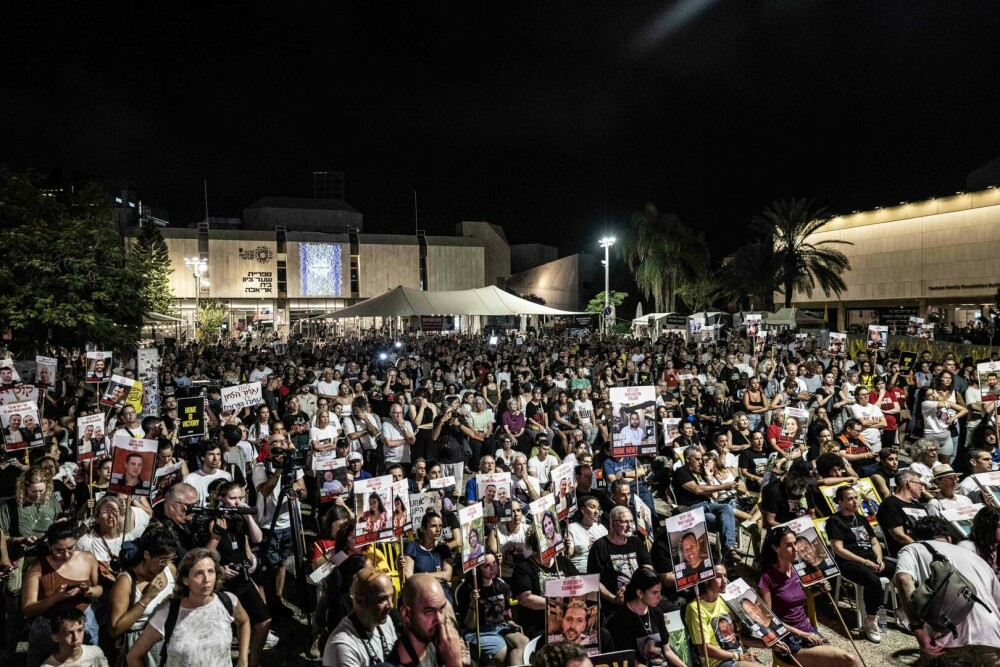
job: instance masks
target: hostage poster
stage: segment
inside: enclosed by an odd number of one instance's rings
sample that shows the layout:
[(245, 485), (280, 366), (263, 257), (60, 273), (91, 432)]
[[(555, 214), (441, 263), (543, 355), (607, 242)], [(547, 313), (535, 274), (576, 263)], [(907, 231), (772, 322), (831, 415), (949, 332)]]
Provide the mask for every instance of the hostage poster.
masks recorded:
[(597, 573), (545, 581), (546, 615), (546, 638), (548, 643), (564, 641), (579, 645), (585, 649), (590, 656), (600, 653), (599, 639), (600, 631), (600, 598), (599, 585), (600, 577)]
[(656, 388), (652, 386), (638, 386), (634, 387), (613, 387), (610, 391), (610, 399), (612, 406), (612, 414), (608, 424), (612, 434), (612, 452), (615, 457), (626, 457), (652, 455), (656, 455), (656, 418), (655, 414), (656, 402)]

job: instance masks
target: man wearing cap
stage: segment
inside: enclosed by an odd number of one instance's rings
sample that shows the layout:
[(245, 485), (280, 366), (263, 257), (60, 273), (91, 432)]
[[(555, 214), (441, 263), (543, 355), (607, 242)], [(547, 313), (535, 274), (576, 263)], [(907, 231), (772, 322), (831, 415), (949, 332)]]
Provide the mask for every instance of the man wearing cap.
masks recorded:
[(369, 472), (362, 470), (363, 457), (361, 453), (353, 450), (347, 457), (347, 461), (348, 471), (352, 473), (355, 481), (373, 478)]
[(972, 501), (967, 496), (957, 493), (959, 474), (948, 464), (936, 464), (932, 470), (934, 479), (939, 488), (939, 497), (930, 501), (925, 505), (929, 515), (941, 516), (944, 511), (972, 505)]

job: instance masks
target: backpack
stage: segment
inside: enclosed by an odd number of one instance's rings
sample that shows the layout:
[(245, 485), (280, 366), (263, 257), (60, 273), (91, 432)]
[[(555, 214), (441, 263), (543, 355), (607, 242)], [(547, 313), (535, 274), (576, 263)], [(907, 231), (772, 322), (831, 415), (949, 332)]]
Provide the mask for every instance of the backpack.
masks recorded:
[(938, 633), (950, 632), (954, 638), (958, 638), (957, 625), (965, 620), (977, 603), (989, 611), (989, 607), (974, 593), (974, 585), (956, 569), (948, 559), (926, 542), (920, 542), (934, 557), (929, 567), (931, 575), (915, 589), (909, 600), (910, 609), (914, 611), (915, 615)]
[[(164, 631), (158, 665), (161, 667), (165, 667), (167, 660), (168, 645), (171, 638), (177, 622), (180, 609), (181, 598), (171, 599), (165, 624)], [(232, 601), (228, 594), (221, 591), (216, 595), (231, 617), (233, 614), (234, 606)]]

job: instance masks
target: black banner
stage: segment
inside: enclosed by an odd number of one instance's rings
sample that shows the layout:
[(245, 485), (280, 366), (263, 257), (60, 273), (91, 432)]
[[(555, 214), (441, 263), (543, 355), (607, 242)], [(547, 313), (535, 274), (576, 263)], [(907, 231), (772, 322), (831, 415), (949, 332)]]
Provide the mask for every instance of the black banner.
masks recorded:
[(192, 397), (178, 398), (178, 414), (180, 422), (178, 426), (178, 438), (184, 438), (204, 435), (205, 419), (205, 398), (201, 396), (196, 396)]

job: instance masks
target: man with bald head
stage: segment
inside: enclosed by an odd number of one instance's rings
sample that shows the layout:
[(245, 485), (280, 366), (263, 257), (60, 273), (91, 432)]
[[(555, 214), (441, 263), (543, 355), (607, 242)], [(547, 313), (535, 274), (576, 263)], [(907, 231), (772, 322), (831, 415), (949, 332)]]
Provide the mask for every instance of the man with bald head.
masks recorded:
[(342, 666), (347, 667), (365, 667), (370, 664), (384, 662), (396, 641), (396, 634), (390, 615), (393, 608), (394, 592), (392, 581), (383, 571), (372, 567), (367, 567), (357, 574), (351, 585), (352, 612), (337, 625), (328, 639), (323, 658), (324, 667)]
[(458, 632), (453, 610), (448, 602), (440, 582), (428, 573), (414, 575), (406, 580), (400, 595), (400, 610), (403, 620), (403, 634), (385, 662), (400, 667), (461, 667), (467, 646)]

